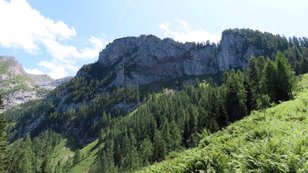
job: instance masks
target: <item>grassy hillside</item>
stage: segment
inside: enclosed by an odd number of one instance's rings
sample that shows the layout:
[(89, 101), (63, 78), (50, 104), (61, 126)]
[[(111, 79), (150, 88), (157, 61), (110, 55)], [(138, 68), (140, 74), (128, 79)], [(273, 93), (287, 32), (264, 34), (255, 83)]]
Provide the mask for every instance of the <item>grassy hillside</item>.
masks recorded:
[(80, 151), (81, 155), (81, 160), (71, 168), (71, 172), (74, 173), (80, 173), (87, 172), (92, 164), (93, 164), (97, 155), (97, 153), (100, 147), (98, 145), (97, 147), (98, 140), (95, 140), (95, 141), (89, 144)]
[(299, 84), (299, 88), (294, 100), (284, 102), (271, 108), (265, 110), (252, 112), (250, 116), (232, 124), (226, 128), (216, 133), (209, 135), (205, 134), (198, 147), (180, 153), (174, 154), (164, 161), (145, 168), (138, 172), (152, 172), (213, 172), (307, 172), (308, 170), (308, 86), (308, 73), (301, 78)]

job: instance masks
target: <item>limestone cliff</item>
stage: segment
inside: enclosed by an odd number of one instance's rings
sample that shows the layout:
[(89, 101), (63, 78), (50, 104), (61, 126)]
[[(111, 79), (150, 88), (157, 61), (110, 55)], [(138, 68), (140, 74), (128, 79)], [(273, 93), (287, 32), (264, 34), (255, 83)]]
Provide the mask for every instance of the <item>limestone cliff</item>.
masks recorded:
[[(158, 38), (152, 35), (142, 35), (139, 37), (128, 37), (117, 39), (111, 43), (100, 53), (98, 61), (102, 66), (102, 68), (109, 68), (115, 76), (109, 86), (113, 86), (117, 87), (129, 84), (137, 85), (141, 85), (159, 81), (166, 81), (184, 76), (185, 75), (197, 75), (215, 74), (220, 71), (224, 71), (233, 68), (238, 68), (242, 69), (247, 67), (251, 56), (263, 55), (263, 50), (257, 49), (255, 45), (247, 45), (246, 37), (243, 35), (225, 31), (222, 35), (222, 39), (218, 45), (214, 44), (179, 43), (169, 38), (163, 39)], [(78, 74), (82, 74), (81, 70)]]

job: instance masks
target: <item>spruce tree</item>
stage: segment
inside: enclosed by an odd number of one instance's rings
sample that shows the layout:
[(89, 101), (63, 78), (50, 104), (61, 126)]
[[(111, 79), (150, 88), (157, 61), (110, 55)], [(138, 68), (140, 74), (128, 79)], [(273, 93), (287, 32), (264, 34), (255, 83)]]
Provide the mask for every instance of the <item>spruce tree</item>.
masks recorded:
[(295, 76), (288, 61), (284, 56), (283, 54), (279, 52), (276, 56), (276, 74), (277, 72), (276, 79), (275, 98), (280, 101), (283, 101), (288, 100), (292, 98), (292, 90), (295, 85)]
[(7, 172), (7, 164), (8, 166), (7, 157), (7, 129), (6, 131), (7, 125), (6, 118), (4, 114), (2, 111), (4, 107), (3, 103), (2, 96), (0, 96), (0, 173), (4, 173)]
[(230, 70), (232, 71), (226, 72), (224, 74), (224, 80), (222, 86), (222, 91), (221, 89), (222, 95), (224, 112), (227, 118), (227, 123), (228, 123), (232, 122), (241, 118), (247, 114), (246, 99), (247, 99), (246, 95), (246, 91), (244, 85), (244, 76), (242, 72), (238, 71)]
[(153, 154), (153, 145), (152, 143), (148, 137), (146, 137), (141, 143), (139, 148), (140, 158), (141, 156), (140, 160), (142, 165), (144, 166), (150, 164), (148, 163), (152, 161), (151, 158), (151, 157)]
[(270, 60), (267, 60), (266, 64), (263, 71), (262, 78), (260, 82), (261, 86), (261, 92), (264, 97), (267, 96), (269, 97), (271, 102), (274, 101), (274, 102), (278, 101), (275, 99), (275, 86), (277, 85), (276, 78), (277, 80), (276, 75), (277, 75), (276, 70), (275, 64)]
[(29, 134), (27, 134), (24, 140), (23, 145), (22, 152), (19, 164), (18, 170), (16, 170), (17, 172), (26, 173), (32, 173), (33, 171), (32, 158), (33, 160), (33, 152), (31, 146), (32, 146), (32, 142)]

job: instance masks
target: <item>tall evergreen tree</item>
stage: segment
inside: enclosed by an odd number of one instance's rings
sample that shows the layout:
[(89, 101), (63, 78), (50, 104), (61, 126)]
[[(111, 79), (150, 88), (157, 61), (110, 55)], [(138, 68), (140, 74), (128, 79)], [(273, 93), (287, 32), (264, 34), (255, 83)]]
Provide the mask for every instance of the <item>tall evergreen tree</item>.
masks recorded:
[(32, 146), (32, 142), (29, 134), (27, 134), (24, 140), (23, 147), (22, 151), (21, 158), (19, 165), (18, 172), (25, 173), (32, 173), (33, 171), (32, 158), (33, 160), (33, 154), (31, 146)]
[(7, 164), (8, 166), (7, 157), (7, 129), (6, 131), (7, 125), (6, 118), (4, 114), (3, 112), (2, 114), (2, 110), (4, 107), (2, 97), (0, 94), (0, 173), (4, 173), (7, 172)]
[(224, 112), (226, 115), (227, 119), (227, 123), (228, 123), (232, 122), (241, 118), (247, 114), (246, 99), (246, 91), (244, 85), (244, 77), (243, 73), (239, 71), (232, 70), (224, 73), (224, 80), (222, 86), (221, 85), (222, 91), (222, 96), (223, 102)]
[(275, 94), (276, 76), (276, 69), (275, 65), (271, 60), (267, 60), (266, 64), (264, 68), (262, 78), (260, 82), (262, 90), (261, 88), (261, 91), (262, 95), (267, 96), (270, 98), (270, 101), (276, 101), (275, 98)]
[(156, 129), (154, 133), (153, 140), (154, 151), (153, 152), (153, 160), (160, 160), (164, 159), (164, 158), (166, 154), (166, 145), (165, 141), (162, 136), (160, 131)]
[(151, 141), (150, 141), (148, 137), (146, 137), (142, 142), (140, 145), (139, 150), (140, 156), (140, 160), (142, 165), (148, 165), (152, 160), (151, 161), (151, 157), (153, 154), (153, 145)]
[(275, 98), (280, 101), (283, 101), (288, 100), (292, 98), (292, 90), (295, 85), (295, 75), (292, 70), (290, 65), (288, 62), (287, 58), (285, 58), (283, 54), (279, 52), (276, 56), (276, 62), (275, 60), (276, 66), (276, 74), (277, 72), (276, 79)]
[(266, 64), (266, 59), (263, 57), (255, 57), (251, 59), (249, 63), (249, 67), (247, 71), (247, 78), (248, 88), (252, 95), (250, 99), (249, 97), (250, 100), (246, 100), (250, 102), (250, 103), (249, 107), (253, 109), (258, 108), (258, 99), (262, 96), (263, 92), (262, 94), (261, 82), (265, 64)]

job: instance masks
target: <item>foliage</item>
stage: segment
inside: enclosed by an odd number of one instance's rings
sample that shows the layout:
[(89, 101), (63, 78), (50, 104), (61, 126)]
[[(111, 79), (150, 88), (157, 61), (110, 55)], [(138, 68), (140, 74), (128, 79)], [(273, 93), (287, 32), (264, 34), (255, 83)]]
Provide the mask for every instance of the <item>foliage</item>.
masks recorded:
[[(259, 155), (271, 161), (263, 152), (245, 156), (243, 160), (230, 154), (234, 152), (239, 154), (244, 141), (230, 130), (225, 136), (214, 138), (227, 130), (211, 135), (229, 124), (241, 119), (249, 114), (253, 110), (267, 107), (292, 98), (295, 80), (292, 68), (299, 74), (304, 72), (308, 63), (307, 39), (292, 38), (289, 42), (286, 38), (256, 31), (235, 29), (226, 31), (243, 36), (244, 44), (238, 48), (242, 59), (249, 46), (253, 45), (262, 52), (263, 57), (252, 58), (247, 72), (232, 70), (224, 73), (222, 81), (218, 72), (214, 81), (194, 81), (195, 76), (184, 76), (180, 79), (148, 84), (143, 86), (122, 86), (117, 88), (111, 85), (116, 76), (113, 70), (114, 66), (106, 66), (98, 62), (85, 66), (79, 71), (77, 76), (69, 82), (60, 86), (50, 93), (45, 99), (28, 103), (5, 112), (9, 121), (9, 138), (11, 142), (10, 151), (10, 172), (81, 172), (130, 172), (166, 158), (175, 158), (171, 153), (197, 146), (201, 138), (203, 138), (201, 147), (206, 148), (210, 151), (208, 156), (206, 151), (201, 155), (198, 148), (190, 151), (198, 154), (198, 158), (188, 159), (190, 155), (185, 156), (185, 166), (174, 170), (196, 171), (200, 169), (211, 171), (223, 172), (235, 165), (237, 169), (245, 171), (262, 165), (252, 165), (248, 168), (246, 164), (247, 160), (257, 161), (250, 157)], [(60, 155), (58, 148), (61, 144), (61, 137), (57, 132), (68, 137), (74, 142), (75, 156), (71, 151), (65, 162), (54, 158), (53, 155)], [(247, 140), (253, 141), (265, 135), (263, 129), (257, 129), (252, 139)], [(197, 45), (194, 49), (201, 49), (203, 45)], [(251, 145), (245, 145), (247, 153)], [(264, 162), (265, 166), (270, 165), (272, 162)], [(266, 143), (256, 148), (266, 147)], [(200, 134), (206, 134), (211, 136), (205, 137)], [(263, 169), (270, 172), (277, 170)], [(19, 158), (23, 159), (22, 163), (18, 162)], [(161, 86), (171, 86), (164, 89)], [(17, 139), (26, 137), (23, 141)], [(231, 125), (228, 129), (238, 125)], [(56, 134), (47, 130), (54, 130)], [(213, 46), (216, 50), (216, 45), (204, 45)], [(188, 84), (181, 81), (190, 81)], [(271, 153), (270, 149), (264, 151)], [(209, 147), (206, 139), (209, 139)], [(164, 91), (158, 93), (159, 89)], [(246, 125), (250, 128), (256, 127)], [(244, 131), (241, 127), (239, 131)], [(276, 129), (271, 133), (275, 133)]]
[(7, 124), (5, 115), (2, 112), (3, 107), (4, 109), (2, 97), (0, 94), (0, 173), (3, 173), (7, 172), (7, 167), (8, 163), (7, 158)]
[[(196, 86), (188, 85), (183, 86), (182, 90), (176, 93), (170, 92), (165, 92), (162, 94), (150, 96), (147, 102), (130, 115), (116, 121), (102, 132), (101, 143), (105, 144), (98, 156), (98, 163), (107, 163), (120, 172), (126, 171), (130, 171), (145, 164), (164, 159), (170, 152), (180, 149), (195, 146), (198, 141), (198, 134), (205, 130), (207, 131), (214, 132), (228, 124), (240, 119), (247, 115), (253, 109), (248, 109), (249, 99), (257, 98), (255, 102), (259, 104), (261, 99), (263, 105), (280, 100), (286, 100), (291, 98), (290, 92), (294, 87), (294, 75), (287, 61), (279, 52), (275, 61), (261, 59), (262, 63), (256, 60), (254, 68), (260, 70), (258, 71), (251, 69), (249, 73), (258, 75), (259, 81), (255, 81), (255, 78), (250, 77), (239, 71), (232, 70), (224, 73), (223, 83), (218, 87), (211, 83), (201, 83)], [(144, 140), (148, 140), (150, 146), (154, 146), (152, 152), (147, 154), (151, 157), (146, 157), (142, 164), (138, 159), (144, 157), (142, 154), (141, 144)], [(283, 96), (272, 92), (280, 88), (280, 93), (287, 93)], [(104, 167), (100, 170), (107, 170), (111, 167)], [(280, 82), (289, 83), (284, 87)], [(257, 82), (257, 87), (252, 85), (253, 82)], [(112, 140), (112, 145), (105, 145)], [(248, 91), (252, 92), (252, 96), (248, 95)], [(278, 78), (278, 73), (283, 74)], [(112, 153), (107, 158), (107, 153)], [(266, 67), (261, 67), (264, 63)], [(95, 171), (96, 166), (92, 167)], [(258, 86), (261, 91), (258, 91)], [(170, 126), (172, 126), (173, 133)], [(252, 86), (251, 90), (249, 86)]]
[(218, 132), (211, 135), (205, 133), (198, 147), (176, 154), (176, 157), (143, 169), (139, 172), (232, 172), (304, 172), (308, 170), (308, 145), (307, 140), (308, 136), (306, 132), (308, 128), (307, 106), (308, 92), (307, 81), (308, 83), (308, 75), (304, 75), (300, 83), (301, 87), (301, 92), (297, 94), (295, 100), (287, 101), (269, 109), (258, 111), (253, 111), (250, 116), (232, 124), (226, 128)]
[(278, 103), (279, 101), (283, 101), (291, 99), (293, 97), (292, 92), (296, 84), (295, 75), (291, 68), (291, 67), (287, 60), (282, 53), (279, 52), (275, 57), (275, 61), (272, 61), (263, 57), (252, 58), (250, 62), (249, 67), (247, 73), (247, 82), (252, 94), (250, 102), (249, 100), (250, 107), (257, 108), (264, 108), (269, 106), (271, 102)]
[(10, 154), (8, 159), (10, 164), (9, 165), (9, 172), (15, 173), (16, 172), (30, 172), (28, 173), (37, 172), (51, 172), (54, 165), (51, 165), (51, 162), (53, 154), (57, 145), (60, 144), (61, 136), (53, 132), (48, 131), (33, 139), (32, 140), (29, 134), (22, 140), (15, 141), (15, 142), (9, 146), (9, 152)]

